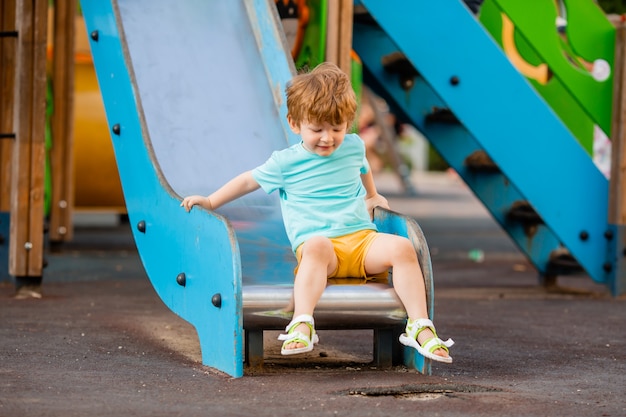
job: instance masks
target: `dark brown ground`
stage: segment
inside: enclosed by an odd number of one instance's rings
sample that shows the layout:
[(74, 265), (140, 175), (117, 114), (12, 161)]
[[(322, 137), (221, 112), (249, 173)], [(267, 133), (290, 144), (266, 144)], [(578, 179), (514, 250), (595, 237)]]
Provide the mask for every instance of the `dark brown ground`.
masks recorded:
[[(436, 286), (435, 322), (440, 336), (454, 338), (453, 365), (433, 364), (433, 376), (424, 376), (401, 367), (385, 371), (370, 366), (372, 341), (370, 331), (320, 332), (321, 344), (309, 357), (281, 359), (273, 333), (267, 332), (266, 370), (234, 379), (200, 365), (198, 344), (193, 328), (175, 316), (162, 304), (144, 273), (127, 225), (112, 227), (77, 227), (74, 241), (65, 245), (59, 253), (48, 253), (42, 299), (15, 299), (13, 283), (0, 283), (0, 416), (303, 416), (626, 416), (626, 304), (586, 277), (559, 278), (560, 289), (551, 292), (538, 286), (536, 273), (501, 231), (475, 204), (462, 187), (452, 184), (450, 190), (429, 194), (428, 188), (417, 199), (391, 198), (392, 207), (410, 215), (412, 207), (429, 240), (433, 258)], [(484, 262), (471, 262), (465, 254), (474, 247), (484, 251)]]

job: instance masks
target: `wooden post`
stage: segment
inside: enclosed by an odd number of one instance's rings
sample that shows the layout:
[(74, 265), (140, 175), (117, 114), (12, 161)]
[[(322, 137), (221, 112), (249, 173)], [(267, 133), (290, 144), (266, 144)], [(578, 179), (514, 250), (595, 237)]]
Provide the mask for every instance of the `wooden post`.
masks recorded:
[(620, 21), (616, 29), (616, 47), (613, 72), (614, 76), (613, 111), (612, 115), (611, 138), (612, 145), (611, 154), (611, 166), (609, 216), (609, 223), (619, 225), (626, 225), (626, 102), (626, 25)]
[(352, 38), (353, 24), (353, 0), (341, 0), (340, 7), (339, 36), (338, 61), (338, 65), (346, 74), (351, 75), (352, 71), (351, 64)]
[(334, 1), (329, 1), (327, 7), (327, 27), (326, 40), (325, 61), (332, 62), (338, 65), (339, 21), (339, 4), (341, 0)]
[[(16, 43), (17, 39), (15, 25), (16, 5), (15, 0), (3, 0), (0, 4), (0, 31), (3, 35), (0, 39), (0, 142), (0, 212), (9, 212), (10, 208), (11, 166), (11, 158), (14, 139), (13, 117), (15, 65)], [(7, 271), (0, 271), (1, 275)]]
[(328, 17), (326, 61), (332, 62), (339, 66), (346, 74), (351, 75), (352, 28), (353, 20), (353, 1), (349, 0), (328, 1)]
[(17, 44), (15, 89), (14, 94), (14, 127), (16, 135), (13, 151), (11, 168), (11, 185), (9, 261), (9, 273), (15, 276), (18, 291), (23, 287), (40, 287), (43, 263), (44, 180), (45, 164), (46, 57), (47, 15), (48, 0), (17, 0), (16, 16)]
[(15, 17), (16, 5), (15, 0), (8, 0), (0, 2), (0, 57), (0, 281), (10, 280), (8, 264), (8, 248), (9, 242), (11, 171), (11, 160), (14, 141), (13, 116), (13, 103), (15, 68), (15, 55), (17, 38), (15, 28)]
[(52, 147), (50, 157), (52, 184), (51, 206), (49, 221), (49, 238), (51, 242), (68, 241), (72, 239), (73, 231), (72, 218), (73, 204), (73, 118), (75, 29), (76, 0), (56, 0), (54, 12), (53, 51), (52, 82), (53, 90), (53, 113), (51, 122), (52, 136)]
[(609, 195), (609, 223), (614, 226), (617, 233), (613, 238), (616, 243), (615, 250), (616, 264), (612, 292), (617, 295), (626, 292), (626, 262), (623, 251), (626, 246), (626, 26), (623, 21), (616, 24), (616, 46), (613, 73), (614, 77), (613, 108), (612, 116), (611, 137), (612, 146), (611, 153), (611, 171)]

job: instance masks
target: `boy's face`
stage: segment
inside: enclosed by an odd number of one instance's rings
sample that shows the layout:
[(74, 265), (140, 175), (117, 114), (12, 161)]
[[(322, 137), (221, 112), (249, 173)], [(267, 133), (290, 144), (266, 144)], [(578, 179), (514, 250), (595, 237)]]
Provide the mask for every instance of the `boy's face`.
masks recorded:
[(307, 150), (320, 156), (329, 156), (343, 143), (347, 130), (347, 123), (343, 123), (339, 125), (334, 125), (324, 122), (318, 122), (314, 123), (308, 122), (302, 122), (299, 124), (294, 123), (290, 117), (288, 121), (293, 132), (300, 135), (303, 141), (304, 146)]

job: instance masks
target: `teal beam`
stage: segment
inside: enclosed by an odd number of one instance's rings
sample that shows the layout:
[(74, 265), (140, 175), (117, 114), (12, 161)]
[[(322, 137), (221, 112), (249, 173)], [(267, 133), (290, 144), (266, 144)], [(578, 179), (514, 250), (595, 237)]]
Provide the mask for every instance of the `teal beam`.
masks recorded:
[(10, 280), (9, 267), (9, 252), (10, 222), (10, 212), (0, 212), (0, 282)]

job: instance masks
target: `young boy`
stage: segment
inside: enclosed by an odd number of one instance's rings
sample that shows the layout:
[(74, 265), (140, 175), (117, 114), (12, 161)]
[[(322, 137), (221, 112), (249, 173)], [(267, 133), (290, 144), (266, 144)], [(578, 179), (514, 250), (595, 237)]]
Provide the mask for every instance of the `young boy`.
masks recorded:
[(400, 336), (400, 343), (413, 347), (429, 359), (451, 363), (448, 348), (454, 343), (450, 339), (445, 342), (437, 337), (433, 323), (428, 319), (424, 281), (415, 251), (410, 241), (403, 237), (378, 232), (371, 219), (375, 206), (388, 207), (387, 199), (378, 194), (366, 157), (364, 144), (357, 135), (346, 133), (356, 117), (357, 101), (348, 77), (335, 64), (323, 63), (309, 73), (296, 75), (286, 88), (289, 127), (303, 140), (298, 144), (274, 153), (263, 165), (239, 175), (207, 197), (196, 195), (185, 197), (180, 205), (189, 211), (195, 204), (213, 210), (261, 187), (267, 193), (279, 190), (283, 218), (287, 233), (298, 262), (293, 293), (294, 310), (293, 319), (279, 339), (284, 341), (281, 350), (283, 356), (311, 351), (319, 339), (314, 327), (314, 310), (327, 284), (327, 278), (358, 277), (367, 280), (377, 276), (385, 276), (392, 267), (394, 288), (404, 306), (409, 317), (405, 333)]

